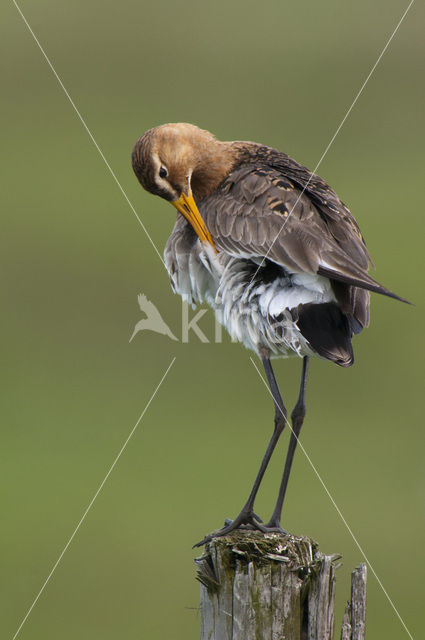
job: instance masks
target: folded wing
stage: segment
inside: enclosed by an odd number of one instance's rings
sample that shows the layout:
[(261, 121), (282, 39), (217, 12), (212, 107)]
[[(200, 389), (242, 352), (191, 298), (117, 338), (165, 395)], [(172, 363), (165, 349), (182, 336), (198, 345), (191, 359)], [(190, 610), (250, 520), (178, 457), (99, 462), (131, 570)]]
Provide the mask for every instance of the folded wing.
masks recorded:
[[(308, 172), (300, 177), (292, 167), (247, 164), (233, 171), (217, 190), (198, 204), (202, 215), (212, 235), (217, 248), (233, 255), (258, 261), (265, 258), (282, 266), (290, 272), (318, 274), (330, 279), (342, 310), (353, 318), (353, 331), (357, 332), (369, 322), (369, 290), (400, 300), (404, 300), (374, 280), (367, 272), (372, 262), (358, 226), (350, 212), (325, 182), (315, 175), (308, 185)], [(296, 167), (306, 171), (287, 157), (283, 156)]]

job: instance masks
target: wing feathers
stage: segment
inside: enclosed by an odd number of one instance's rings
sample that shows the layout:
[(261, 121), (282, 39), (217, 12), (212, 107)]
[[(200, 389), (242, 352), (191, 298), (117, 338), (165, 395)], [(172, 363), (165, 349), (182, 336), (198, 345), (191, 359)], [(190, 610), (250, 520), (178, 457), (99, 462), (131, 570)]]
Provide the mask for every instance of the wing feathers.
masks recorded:
[(358, 287), (384, 295), (408, 304), (412, 304), (410, 302), (394, 293), (374, 280), (371, 276), (365, 272), (356, 271), (355, 273), (350, 273), (348, 269), (343, 270), (346, 272), (337, 271), (324, 267), (319, 267), (318, 274), (343, 283)]
[[(403, 301), (405, 300), (379, 284), (367, 273), (371, 260), (358, 226), (348, 210), (326, 183), (316, 176), (304, 193), (297, 187), (296, 172), (292, 166), (289, 180), (277, 170), (268, 166), (254, 166), (248, 164), (233, 171), (220, 188), (199, 203), (200, 210), (218, 248), (226, 252), (246, 258), (267, 258), (294, 272), (316, 273), (351, 286), (363, 288)], [(350, 304), (352, 310), (362, 310), (360, 323), (368, 322), (367, 301), (364, 297), (361, 304), (352, 297)], [(303, 175), (299, 182), (300, 188), (305, 181)]]

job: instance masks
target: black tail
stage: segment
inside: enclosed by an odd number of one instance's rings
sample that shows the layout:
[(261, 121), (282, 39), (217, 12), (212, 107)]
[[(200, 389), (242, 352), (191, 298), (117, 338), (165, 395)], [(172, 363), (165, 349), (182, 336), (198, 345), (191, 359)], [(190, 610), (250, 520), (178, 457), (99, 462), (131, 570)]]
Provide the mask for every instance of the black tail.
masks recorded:
[(297, 324), (303, 336), (307, 339), (313, 350), (323, 357), (343, 367), (350, 367), (354, 361), (351, 339), (353, 331), (348, 318), (334, 302), (318, 304), (311, 303), (299, 305), (297, 309), (298, 319)]

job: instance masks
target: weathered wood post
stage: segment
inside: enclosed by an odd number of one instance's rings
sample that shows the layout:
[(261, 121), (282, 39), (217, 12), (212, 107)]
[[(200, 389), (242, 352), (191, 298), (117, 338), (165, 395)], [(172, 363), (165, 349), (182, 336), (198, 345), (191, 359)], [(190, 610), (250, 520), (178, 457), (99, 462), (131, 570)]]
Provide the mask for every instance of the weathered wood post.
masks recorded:
[[(335, 573), (340, 555), (323, 555), (311, 538), (239, 530), (226, 537), (216, 539), (206, 545), (203, 556), (195, 560), (198, 567), (197, 577), (201, 584), (201, 640), (333, 640), (334, 623)], [(364, 640), (366, 603), (366, 566), (362, 565), (352, 573), (352, 587), (351, 602), (347, 604), (341, 634), (341, 640)]]

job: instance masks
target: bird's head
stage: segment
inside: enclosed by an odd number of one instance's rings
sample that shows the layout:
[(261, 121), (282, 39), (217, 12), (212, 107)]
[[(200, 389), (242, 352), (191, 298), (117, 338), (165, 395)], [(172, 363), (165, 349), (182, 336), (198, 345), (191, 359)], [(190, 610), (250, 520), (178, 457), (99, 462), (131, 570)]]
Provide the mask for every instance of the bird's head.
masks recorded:
[(196, 202), (208, 195), (219, 185), (234, 164), (234, 155), (230, 144), (219, 141), (209, 132), (187, 123), (178, 123), (159, 126), (144, 133), (135, 145), (132, 155), (133, 170), (144, 189), (169, 201), (190, 223), (202, 241), (213, 243), (211, 236), (197, 208)]

